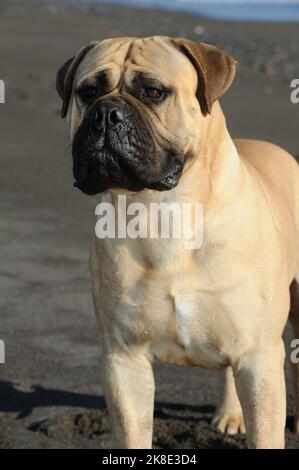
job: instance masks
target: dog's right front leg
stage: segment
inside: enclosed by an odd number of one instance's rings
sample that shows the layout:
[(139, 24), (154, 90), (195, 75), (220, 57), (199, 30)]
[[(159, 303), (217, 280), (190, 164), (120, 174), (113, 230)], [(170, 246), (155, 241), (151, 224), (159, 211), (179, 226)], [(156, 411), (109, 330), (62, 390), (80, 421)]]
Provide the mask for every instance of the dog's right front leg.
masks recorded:
[(143, 352), (137, 352), (135, 350), (130, 352), (104, 353), (102, 365), (104, 391), (110, 417), (115, 448), (152, 448), (153, 419), (154, 399), (154, 381), (152, 367), (150, 362)]

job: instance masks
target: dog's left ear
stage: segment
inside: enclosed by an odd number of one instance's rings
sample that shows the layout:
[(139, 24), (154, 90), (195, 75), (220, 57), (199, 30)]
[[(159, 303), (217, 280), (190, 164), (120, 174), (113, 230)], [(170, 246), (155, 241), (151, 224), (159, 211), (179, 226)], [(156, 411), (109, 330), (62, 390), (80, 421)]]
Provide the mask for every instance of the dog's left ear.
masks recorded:
[(196, 43), (186, 39), (180, 38), (174, 39), (170, 41), (187, 56), (197, 71), (198, 79), (198, 83), (196, 95), (199, 101), (203, 115), (211, 114), (212, 105), (215, 101), (222, 97), (229, 88), (233, 81), (236, 73), (237, 63), (233, 57), (216, 47), (205, 43)]
[(61, 117), (63, 118), (66, 116), (69, 102), (71, 97), (73, 85), (74, 76), (78, 66), (88, 52), (99, 42), (93, 41), (88, 44), (79, 50), (77, 55), (68, 60), (59, 70), (56, 77), (56, 87), (58, 94), (63, 101), (61, 113)]

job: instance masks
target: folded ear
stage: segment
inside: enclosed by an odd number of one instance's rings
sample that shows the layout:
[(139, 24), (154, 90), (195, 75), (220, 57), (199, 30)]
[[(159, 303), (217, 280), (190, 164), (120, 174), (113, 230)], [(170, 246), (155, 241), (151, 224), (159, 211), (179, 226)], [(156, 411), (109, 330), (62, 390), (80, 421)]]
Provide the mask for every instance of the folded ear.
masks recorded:
[(70, 59), (61, 67), (57, 73), (56, 82), (56, 87), (57, 91), (63, 102), (62, 106), (61, 115), (63, 119), (66, 115), (69, 102), (72, 92), (73, 84), (74, 77), (77, 69), (80, 63), (88, 52), (99, 42), (93, 41), (88, 44), (80, 49), (76, 56), (75, 56)]
[(170, 41), (187, 56), (197, 71), (198, 79), (198, 83), (196, 95), (200, 104), (203, 115), (210, 114), (214, 102), (223, 96), (233, 82), (236, 73), (237, 63), (232, 57), (216, 47), (205, 43), (197, 43), (181, 38), (177, 38)]

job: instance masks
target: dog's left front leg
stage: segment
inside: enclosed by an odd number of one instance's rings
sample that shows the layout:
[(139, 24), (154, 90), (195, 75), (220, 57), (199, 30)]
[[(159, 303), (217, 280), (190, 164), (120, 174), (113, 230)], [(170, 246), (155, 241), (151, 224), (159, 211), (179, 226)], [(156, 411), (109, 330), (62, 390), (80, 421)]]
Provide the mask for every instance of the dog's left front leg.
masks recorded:
[(152, 442), (154, 397), (154, 381), (151, 363), (144, 353), (136, 351), (124, 351), (103, 354), (102, 362), (103, 380), (104, 391), (112, 426), (113, 444), (114, 448), (152, 448)]
[(212, 424), (216, 426), (221, 432), (233, 435), (239, 432), (243, 434), (245, 433), (245, 428), (242, 409), (236, 390), (232, 367), (227, 367), (224, 372), (224, 374), (221, 373), (222, 400), (216, 411)]
[(253, 351), (233, 366), (237, 392), (240, 400), (244, 415), (248, 444), (249, 448), (267, 449), (284, 448), (284, 440), (286, 417), (286, 397), (284, 371), (284, 346), (282, 341), (275, 347), (270, 347), (261, 351)]

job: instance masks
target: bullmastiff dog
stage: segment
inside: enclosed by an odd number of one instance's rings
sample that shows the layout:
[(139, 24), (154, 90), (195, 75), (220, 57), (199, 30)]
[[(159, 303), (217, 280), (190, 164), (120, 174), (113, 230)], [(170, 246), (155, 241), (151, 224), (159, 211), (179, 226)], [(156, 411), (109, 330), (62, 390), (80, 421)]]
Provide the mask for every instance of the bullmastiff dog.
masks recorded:
[[(285, 351), (282, 336), (289, 314), (295, 336), (299, 337), (298, 285), (299, 277), (299, 172), (297, 163), (288, 153), (273, 144), (255, 140), (232, 140), (219, 101), (233, 82), (236, 71), (236, 61), (226, 53), (208, 44), (192, 42), (186, 39), (155, 36), (146, 38), (123, 37), (91, 42), (84, 47), (58, 71), (57, 89), (62, 101), (62, 117), (67, 117), (71, 138), (75, 185), (85, 194), (100, 194), (100, 200), (110, 201), (116, 211), (118, 195), (126, 195), (126, 204), (141, 203), (146, 207), (151, 203), (201, 203), (203, 207), (203, 243), (199, 249), (186, 249), (181, 239), (121, 238), (94, 238), (90, 259), (95, 310), (100, 325), (102, 354), (101, 370), (105, 395), (111, 419), (115, 448), (151, 448), (152, 442), (154, 395), (153, 361), (226, 370), (225, 394), (214, 421), (219, 428), (230, 433), (246, 431), (249, 448), (283, 448), (286, 416), (286, 397), (284, 371)], [(299, 368), (294, 366), (297, 405), (299, 400)], [(295, 427), (299, 430), (298, 407)]]

